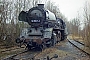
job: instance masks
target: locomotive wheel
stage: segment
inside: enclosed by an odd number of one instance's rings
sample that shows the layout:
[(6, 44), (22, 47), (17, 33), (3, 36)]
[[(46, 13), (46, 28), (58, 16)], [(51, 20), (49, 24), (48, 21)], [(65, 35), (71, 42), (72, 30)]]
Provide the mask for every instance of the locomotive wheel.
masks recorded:
[(52, 46), (53, 45), (49, 44), (45, 46), (49, 47), (48, 48)]
[(46, 45), (48, 48), (52, 46), (52, 42), (53, 41), (49, 40), (49, 44), (46, 44)]
[(31, 47), (27, 47), (27, 50), (30, 50), (28, 51), (32, 50)]
[(46, 44), (43, 44), (43, 49), (46, 49), (47, 48)]
[(27, 50), (31, 50), (31, 46), (29, 46), (28, 43), (25, 49)]
[(43, 45), (38, 45), (40, 46), (36, 46), (35, 50), (42, 51), (43, 49)]
[(55, 46), (55, 42), (52, 38), (52, 46)]
[(40, 45), (40, 51), (44, 50), (43, 49), (43, 45)]
[(61, 37), (61, 40), (59, 41), (63, 41), (64, 39), (64, 35), (62, 33)]
[(52, 38), (51, 42), (52, 40), (52, 46), (55, 46), (56, 42), (56, 37), (57, 36), (53, 35)]

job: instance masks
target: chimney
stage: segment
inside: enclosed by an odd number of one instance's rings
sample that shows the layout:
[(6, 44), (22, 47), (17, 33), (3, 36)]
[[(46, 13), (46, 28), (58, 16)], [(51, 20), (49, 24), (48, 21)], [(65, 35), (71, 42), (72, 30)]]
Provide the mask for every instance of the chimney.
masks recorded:
[(44, 8), (44, 4), (38, 4), (39, 9), (40, 8)]

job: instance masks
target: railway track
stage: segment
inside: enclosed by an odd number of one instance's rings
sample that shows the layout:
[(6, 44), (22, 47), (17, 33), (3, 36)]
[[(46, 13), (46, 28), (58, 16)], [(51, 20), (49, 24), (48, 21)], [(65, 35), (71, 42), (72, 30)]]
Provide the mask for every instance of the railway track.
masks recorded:
[[(72, 40), (68, 39), (69, 44), (70, 43), (77, 48), (88, 55), (90, 55), (90, 51), (88, 51), (89, 49), (87, 46), (84, 46), (86, 45), (80, 42), (75, 40)], [(87, 50), (87, 49), (88, 49), (88, 50)]]
[(15, 47), (17, 48), (5, 49), (0, 51), (2, 53), (3, 53), (15, 50), (20, 49), (25, 47), (20, 47), (22, 48), (18, 47)]
[[(42, 52), (40, 51), (24, 51), (22, 52), (21, 52), (17, 54), (15, 54), (6, 58), (2, 59), (3, 60), (36, 60), (34, 59), (35, 57), (36, 56), (40, 53)], [(80, 43), (80, 42), (68, 39), (69, 44), (70, 43), (77, 48), (83, 52), (89, 55), (90, 55), (90, 53), (89, 53), (81, 48), (84, 48), (85, 47), (84, 44)], [(39, 60), (41, 59), (36, 59)]]
[(13, 58), (18, 55), (24, 53), (28, 51), (24, 51), (19, 53), (18, 53), (7, 57), (1, 60), (15, 60)]
[(34, 60), (34, 57), (40, 53), (42, 51), (29, 51), (25, 50), (25, 51), (15, 54), (14, 54), (3, 59), (1, 60)]

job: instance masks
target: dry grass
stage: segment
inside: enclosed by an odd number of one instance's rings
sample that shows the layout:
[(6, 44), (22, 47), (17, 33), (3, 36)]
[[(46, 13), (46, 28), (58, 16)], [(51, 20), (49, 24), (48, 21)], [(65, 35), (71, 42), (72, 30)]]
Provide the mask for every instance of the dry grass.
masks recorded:
[(25, 50), (26, 49), (22, 48), (20, 49), (15, 50), (6, 52), (0, 52), (0, 59), (2, 58), (6, 58), (4, 57), (11, 55), (16, 54)]
[(75, 40), (85, 43), (84, 41), (86, 41), (81, 37), (76, 36), (72, 35), (67, 36), (70, 38), (68, 39)]
[[(88, 37), (86, 36), (85, 38), (84, 37), (82, 38), (82, 37), (78, 37), (78, 36), (72, 36), (72, 35), (69, 35), (68, 37), (73, 40), (77, 40), (77, 41), (82, 42), (85, 44), (85, 47), (82, 49), (88, 53), (90, 53), (90, 40), (89, 39), (90, 39), (89, 35)], [(84, 39), (83, 38), (84, 38)]]
[(35, 59), (38, 59), (48, 57), (46, 56), (52, 57), (56, 54), (60, 57), (66, 56), (66, 55), (70, 53), (60, 50), (59, 50), (55, 48), (49, 48), (47, 49), (46, 49), (36, 56)]
[(86, 47), (87, 45), (90, 49), (90, 37), (89, 36), (84, 38), (85, 37), (81, 38), (83, 37), (73, 36), (74, 37), (70, 36), (68, 37), (71, 39), (76, 40), (84, 43)]
[(68, 37), (71, 39), (82, 40), (83, 38), (81, 36), (69, 35)]
[(85, 45), (86, 46), (90, 48), (90, 40), (89, 39), (85, 39), (84, 41)]

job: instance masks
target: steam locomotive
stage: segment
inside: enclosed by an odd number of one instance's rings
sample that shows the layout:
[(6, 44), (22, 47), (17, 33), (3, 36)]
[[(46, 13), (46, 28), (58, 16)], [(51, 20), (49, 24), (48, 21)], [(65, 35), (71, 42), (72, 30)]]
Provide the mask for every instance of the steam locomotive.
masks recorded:
[(44, 4), (38, 4), (38, 6), (32, 8), (28, 11), (27, 12), (23, 11), (21, 11), (18, 17), (19, 21), (23, 21), (28, 23), (30, 26), (30, 27), (26, 29), (27, 33), (23, 35), (16, 39), (17, 44), (18, 43), (21, 43), (22, 42), (26, 44), (26, 48), (30, 50), (37, 47), (39, 49), (44, 49), (42, 48), (47, 47), (54, 46), (57, 42), (61, 42), (59, 41), (66, 39), (67, 35), (67, 31), (65, 22), (61, 19), (56, 17), (54, 13), (50, 12), (50, 11), (45, 9), (44, 6)]

